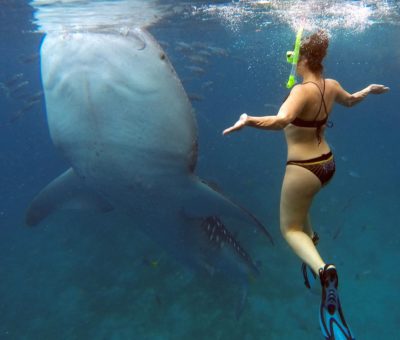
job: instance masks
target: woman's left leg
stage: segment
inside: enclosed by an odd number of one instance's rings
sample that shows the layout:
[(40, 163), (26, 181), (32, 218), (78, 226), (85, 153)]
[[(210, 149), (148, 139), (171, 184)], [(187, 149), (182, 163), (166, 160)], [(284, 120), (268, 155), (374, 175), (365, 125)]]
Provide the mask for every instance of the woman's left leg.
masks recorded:
[(312, 268), (314, 272), (318, 274), (319, 269), (323, 267), (325, 264), (318, 252), (309, 234), (311, 227), (309, 223), (308, 212), (315, 194), (320, 190), (321, 186), (318, 178), (308, 170), (295, 165), (287, 165), (282, 187), (280, 209), (280, 216), (281, 232), (285, 239), (293, 250), (301, 259), (304, 262)]
[(312, 238), (314, 235), (314, 231), (311, 222), (310, 215), (308, 212), (304, 225), (304, 232), (309, 236)]
[(311, 226), (308, 216), (308, 212), (315, 194), (320, 190), (321, 185), (317, 177), (308, 170), (296, 165), (287, 165), (286, 171), (282, 187), (280, 213), (281, 231), (286, 240), (297, 255), (319, 276), (322, 288), (322, 296), (319, 315), (321, 328), (325, 339), (338, 339), (355, 340), (344, 318), (344, 315), (340, 304), (338, 292), (338, 277), (336, 269), (333, 265), (326, 265), (320, 256), (311, 238)]

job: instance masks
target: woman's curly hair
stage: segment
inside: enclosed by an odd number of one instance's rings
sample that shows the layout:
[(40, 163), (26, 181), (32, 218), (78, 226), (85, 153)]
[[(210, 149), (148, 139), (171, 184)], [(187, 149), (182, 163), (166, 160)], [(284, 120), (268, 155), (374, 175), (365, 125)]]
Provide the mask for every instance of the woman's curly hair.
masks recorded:
[(322, 73), (323, 69), (322, 61), (326, 55), (329, 43), (328, 36), (324, 30), (319, 30), (319, 31), (302, 40), (300, 48), (300, 57), (306, 58), (308, 62), (308, 66), (311, 71), (315, 73)]

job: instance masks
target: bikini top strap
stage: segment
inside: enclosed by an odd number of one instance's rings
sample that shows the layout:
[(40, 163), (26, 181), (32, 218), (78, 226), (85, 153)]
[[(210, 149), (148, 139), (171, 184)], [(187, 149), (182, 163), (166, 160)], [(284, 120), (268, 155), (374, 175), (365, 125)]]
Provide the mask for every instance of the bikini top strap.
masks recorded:
[(324, 104), (325, 113), (328, 117), (328, 112), (325, 100), (324, 99), (325, 90), (326, 88), (325, 79), (323, 79), (323, 92), (321, 94), (322, 100), (323, 106)]
[[(321, 90), (318, 84), (312, 81), (310, 81), (302, 84), (313, 83), (318, 89), (321, 95), (321, 101), (319, 109), (313, 121), (313, 122), (317, 121), (317, 119), (320, 113), (323, 104), (324, 106), (326, 116), (322, 121), (326, 122), (328, 118), (328, 113), (326, 105), (324, 98), (325, 89), (326, 87), (325, 83), (325, 79), (323, 79), (323, 90)], [(318, 144), (320, 144), (322, 140), (321, 135), (321, 126), (318, 126), (316, 130), (316, 137), (317, 135)]]
[(325, 83), (325, 79), (323, 79), (323, 90), (321, 90), (318, 84), (312, 81), (310, 81), (303, 83), (303, 85), (306, 84), (311, 83), (315, 85), (318, 89), (321, 95), (321, 101), (319, 109), (313, 121), (314, 122), (316, 121), (321, 111), (322, 105), (323, 105), (325, 110), (326, 118), (327, 120), (328, 114), (328, 113), (326, 105), (324, 98), (325, 89), (326, 87)]

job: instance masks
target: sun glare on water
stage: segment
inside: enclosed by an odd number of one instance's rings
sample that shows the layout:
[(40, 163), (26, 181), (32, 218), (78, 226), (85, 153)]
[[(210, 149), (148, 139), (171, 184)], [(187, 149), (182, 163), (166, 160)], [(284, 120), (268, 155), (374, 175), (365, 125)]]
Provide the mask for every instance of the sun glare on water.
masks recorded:
[(399, 5), (394, 2), (382, 1), (368, 1), (330, 0), (326, 1), (314, 0), (296, 0), (292, 1), (284, 0), (242, 0), (228, 4), (195, 6), (192, 7), (192, 15), (201, 15), (206, 19), (216, 17), (225, 23), (225, 25), (235, 31), (239, 29), (241, 24), (251, 22), (260, 27), (264, 26), (272, 21), (286, 24), (296, 30), (301, 26), (308, 30), (314, 30), (321, 27), (328, 31), (336, 29), (347, 29), (361, 32), (373, 24), (383, 22), (395, 23), (399, 21), (398, 13)]

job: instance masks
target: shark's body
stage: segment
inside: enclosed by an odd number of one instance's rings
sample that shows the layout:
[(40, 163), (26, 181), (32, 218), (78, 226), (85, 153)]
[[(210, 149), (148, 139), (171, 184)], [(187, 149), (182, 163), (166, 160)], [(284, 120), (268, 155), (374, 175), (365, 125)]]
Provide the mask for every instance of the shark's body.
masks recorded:
[(267, 231), (251, 214), (208, 186), (194, 174), (197, 157), (197, 133), (196, 122), (190, 102), (173, 68), (161, 47), (147, 31), (136, 29), (127, 34), (97, 33), (51, 33), (46, 36), (41, 47), (41, 70), (49, 127), (52, 140), (71, 166), (69, 170), (51, 183), (34, 199), (27, 213), (27, 223), (34, 226), (54, 210), (72, 203), (85, 207), (95, 207), (103, 212), (114, 208), (130, 217), (133, 227), (140, 228), (163, 246), (166, 251), (193, 267), (206, 267), (227, 273), (232, 277), (245, 280), (249, 273), (256, 273), (257, 269), (246, 246), (255, 233), (262, 233), (270, 237)]

